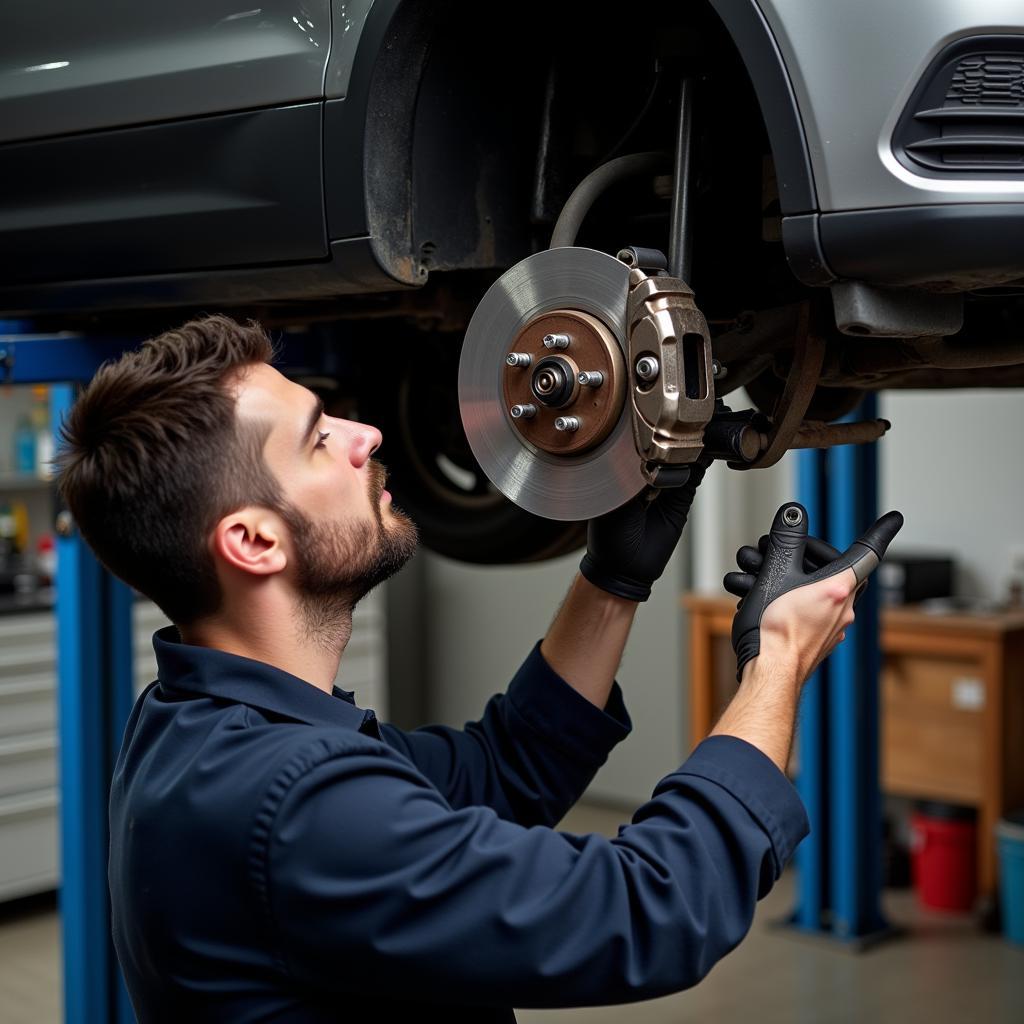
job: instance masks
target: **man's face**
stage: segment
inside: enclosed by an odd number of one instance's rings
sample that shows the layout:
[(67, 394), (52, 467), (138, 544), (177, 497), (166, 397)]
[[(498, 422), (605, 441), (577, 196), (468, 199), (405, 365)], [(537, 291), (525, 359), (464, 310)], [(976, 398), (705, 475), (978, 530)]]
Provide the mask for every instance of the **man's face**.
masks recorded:
[(279, 510), (290, 527), (297, 587), (314, 622), (328, 628), (339, 606), (351, 606), (373, 587), (397, 571), (416, 550), (417, 530), (409, 518), (392, 507), (390, 494), (384, 489), (385, 467), (370, 458), (383, 439), (373, 426), (327, 416), (316, 396), (264, 363), (249, 369), (239, 385), (236, 409), (240, 422), (258, 422), (271, 425), (264, 449), (265, 463), (280, 483), (288, 508)]

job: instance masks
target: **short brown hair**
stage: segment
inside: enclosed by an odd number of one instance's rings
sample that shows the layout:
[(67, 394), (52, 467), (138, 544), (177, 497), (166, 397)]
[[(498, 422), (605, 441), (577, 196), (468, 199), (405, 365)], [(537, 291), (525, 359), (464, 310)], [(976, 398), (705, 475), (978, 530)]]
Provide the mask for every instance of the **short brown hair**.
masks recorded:
[(71, 409), (61, 432), (58, 486), (84, 538), (109, 570), (154, 601), (175, 624), (186, 625), (218, 610), (222, 597), (207, 539), (220, 518), (250, 503), (276, 509), (283, 501), (280, 486), (262, 458), (267, 431), (239, 428), (231, 385), (250, 366), (273, 359), (273, 345), (263, 329), (253, 320), (243, 325), (223, 316), (209, 316), (155, 337), (115, 361), (104, 364)]

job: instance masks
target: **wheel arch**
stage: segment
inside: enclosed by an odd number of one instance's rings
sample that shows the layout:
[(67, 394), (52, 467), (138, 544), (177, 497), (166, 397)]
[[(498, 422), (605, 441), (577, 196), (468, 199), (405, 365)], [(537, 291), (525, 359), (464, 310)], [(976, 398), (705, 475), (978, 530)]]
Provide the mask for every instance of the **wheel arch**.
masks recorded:
[(755, 0), (707, 0), (732, 39), (754, 87), (769, 139), (777, 177), (781, 210), (787, 216), (817, 212), (818, 204), (814, 178), (807, 141), (795, 94), (783, 59), (772, 32)]
[[(531, 251), (528, 231), (532, 196), (523, 194), (523, 183), (513, 180), (511, 165), (522, 156), (513, 142), (535, 153), (544, 85), (536, 67), (517, 67), (507, 60), (508, 45), (489, 48), (496, 65), (487, 65), (476, 50), (457, 49), (460, 33), (473, 18), (451, 0), (432, 4), (377, 0), (368, 16), (347, 99), (327, 102), (325, 118), (325, 184), (329, 238), (366, 237), (384, 281), (410, 286), (422, 285), (432, 270), (505, 268)], [(708, 0), (702, 5), (729, 40), (751, 83), (773, 160), (782, 216), (788, 220), (785, 249), (801, 256), (791, 238), (793, 226), (813, 219), (812, 234), (817, 238), (817, 198), (806, 138), (790, 79), (775, 39), (755, 0)], [(494, 104), (496, 128), (488, 128), (486, 118), (473, 119), (485, 101)], [(509, 33), (535, 31), (535, 26), (505, 21)], [(451, 72), (464, 59), (479, 75), (461, 69)], [(532, 137), (526, 111), (535, 111)]]

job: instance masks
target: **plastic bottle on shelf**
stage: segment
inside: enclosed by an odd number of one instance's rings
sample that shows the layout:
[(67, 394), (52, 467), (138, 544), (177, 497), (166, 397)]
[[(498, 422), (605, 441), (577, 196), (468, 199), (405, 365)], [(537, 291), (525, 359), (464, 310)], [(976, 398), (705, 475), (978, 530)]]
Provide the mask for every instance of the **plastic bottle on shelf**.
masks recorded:
[(55, 583), (57, 571), (57, 557), (53, 535), (45, 534), (39, 537), (36, 550), (37, 560), (37, 570), (39, 574), (41, 585), (50, 586)]
[(35, 473), (37, 464), (36, 434), (29, 416), (23, 414), (19, 418), (13, 434), (13, 470), (18, 473)]
[(47, 386), (37, 385), (32, 387), (33, 401), (31, 421), (35, 442), (34, 462), (33, 471), (42, 477), (49, 478), (53, 475), (54, 441), (50, 422), (49, 393)]
[(0, 566), (8, 568), (17, 552), (16, 541), (16, 521), (9, 502), (3, 499), (0, 503)]
[(28, 508), (22, 500), (12, 499), (10, 503), (10, 509), (14, 522), (14, 536), (15, 552), (24, 553), (29, 550), (30, 527)]

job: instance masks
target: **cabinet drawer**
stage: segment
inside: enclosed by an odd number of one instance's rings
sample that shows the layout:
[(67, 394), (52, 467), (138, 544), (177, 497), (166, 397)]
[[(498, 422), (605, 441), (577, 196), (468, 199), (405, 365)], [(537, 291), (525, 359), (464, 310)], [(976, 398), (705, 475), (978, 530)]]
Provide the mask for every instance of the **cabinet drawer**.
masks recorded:
[(56, 731), (56, 710), (55, 679), (49, 674), (33, 676), (27, 676), (16, 682), (0, 682), (0, 738), (22, 733)]
[(889, 655), (884, 659), (881, 682), (882, 710), (882, 787), (889, 791), (971, 804), (979, 802), (983, 794), (983, 709), (990, 697), (976, 661), (957, 661), (916, 655)]
[(53, 647), (55, 634), (55, 614), (51, 610), (35, 613), (19, 614), (0, 617), (0, 645), (4, 650), (19, 644), (47, 644)]
[(4, 640), (0, 647), (0, 681), (17, 681), (28, 675), (33, 675), (47, 672), (56, 674), (56, 658), (53, 635), (44, 638), (28, 637), (18, 640)]
[(0, 798), (0, 850), (4, 851), (0, 859), (0, 899), (8, 899), (52, 888), (58, 883), (58, 801), (56, 791), (48, 790), (16, 797)]
[(0, 739), (0, 797), (18, 794), (25, 791), (44, 789), (56, 786), (57, 778), (56, 752), (58, 747), (53, 733), (39, 733), (30, 735)]

